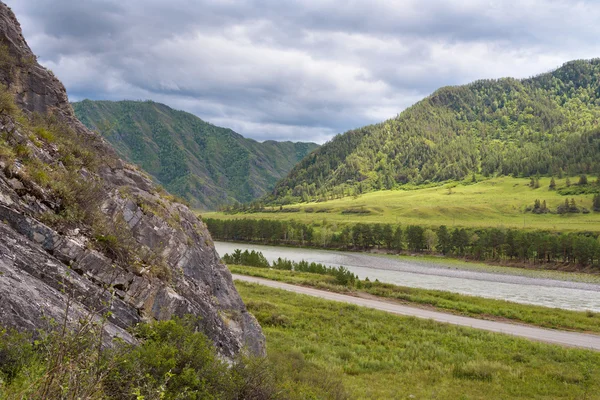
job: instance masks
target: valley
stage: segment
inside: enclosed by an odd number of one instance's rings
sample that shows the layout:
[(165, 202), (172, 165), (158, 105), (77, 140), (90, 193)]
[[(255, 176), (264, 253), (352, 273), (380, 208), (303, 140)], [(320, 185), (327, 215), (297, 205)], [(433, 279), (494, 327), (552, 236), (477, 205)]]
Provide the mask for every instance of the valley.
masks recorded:
[[(309, 224), (336, 224), (340, 226), (357, 223), (380, 223), (437, 227), (443, 225), (450, 227), (485, 228), (489, 227), (545, 230), (562, 232), (579, 231), (600, 232), (600, 212), (592, 212), (594, 193), (600, 192), (600, 185), (595, 185), (596, 177), (588, 177), (590, 193), (578, 194), (578, 177), (570, 177), (572, 184), (567, 189), (566, 178), (555, 180), (557, 190), (549, 190), (551, 178), (545, 177), (539, 178), (539, 188), (530, 187), (530, 178), (516, 178), (504, 176), (480, 180), (474, 183), (469, 179), (462, 181), (426, 186), (410, 186), (403, 189), (378, 191), (326, 201), (297, 203), (292, 205), (266, 207), (255, 210), (248, 206), (247, 211), (235, 210), (228, 212), (202, 212), (203, 218), (226, 219), (244, 219), (294, 220)], [(555, 209), (571, 199), (575, 201), (581, 212), (558, 214)], [(536, 200), (545, 201), (550, 212), (543, 214), (536, 214), (532, 212)], [(589, 213), (582, 213), (584, 207)]]
[(409, 2), (204, 2), (42, 2), (30, 0), (0, 0), (0, 399), (174, 400), (179, 399), (245, 400), (462, 399), (600, 399), (600, 58), (580, 59), (597, 53), (594, 19), (600, 12), (592, 2), (576, 6), (542, 0), (531, 14), (529, 5), (434, 3), (429, 7)]
[(117, 102), (86, 100), (72, 104), (76, 116), (89, 128), (97, 131), (110, 142), (121, 157), (139, 166), (167, 190), (197, 208), (214, 209), (223, 205), (251, 202), (268, 193), (279, 179), (283, 178), (299, 160), (318, 147), (315, 143), (265, 141), (261, 142), (246, 138), (230, 129), (219, 127), (204, 121), (192, 114), (172, 109), (166, 105), (149, 101), (121, 101)]

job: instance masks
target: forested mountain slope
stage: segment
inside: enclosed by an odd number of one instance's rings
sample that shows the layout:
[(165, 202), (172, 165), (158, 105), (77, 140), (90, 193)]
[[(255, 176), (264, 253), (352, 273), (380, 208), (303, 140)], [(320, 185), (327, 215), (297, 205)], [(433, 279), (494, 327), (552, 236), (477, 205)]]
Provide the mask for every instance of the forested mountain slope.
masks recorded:
[(277, 185), (270, 199), (286, 203), (302, 200), (337, 197), (371, 190), (390, 189), (406, 183), (421, 184), (429, 182), (462, 179), (474, 173), (490, 176), (500, 174), (519, 176), (576, 174), (600, 172), (600, 59), (571, 61), (553, 72), (522, 80), (509, 78), (477, 81), (468, 85), (442, 88), (390, 120), (339, 135), (303, 160)]
[(113, 145), (121, 156), (138, 165), (151, 175), (169, 191), (187, 199), (193, 206), (213, 210), (219, 205), (251, 201), (269, 192), (278, 180), (285, 176), (296, 163), (318, 146), (313, 143), (300, 143), (268, 141), (261, 143), (245, 138), (229, 129), (214, 126), (189, 113), (174, 110), (163, 104), (151, 102), (123, 101), (118, 102), (87, 100), (73, 104), (76, 115), (88, 128), (97, 129)]

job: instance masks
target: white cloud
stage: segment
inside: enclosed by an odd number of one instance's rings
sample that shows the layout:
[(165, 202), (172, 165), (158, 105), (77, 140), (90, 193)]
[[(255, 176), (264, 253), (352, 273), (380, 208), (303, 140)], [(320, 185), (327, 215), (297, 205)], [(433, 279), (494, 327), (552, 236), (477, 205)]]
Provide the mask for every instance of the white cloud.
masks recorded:
[(229, 127), (244, 135), (258, 139), (303, 140), (323, 141), (337, 133), (389, 118), (441, 86), (466, 83), (478, 79), (509, 76), (525, 77), (544, 72), (572, 59), (600, 57), (599, 32), (600, 4), (594, 1), (530, 0), (403, 1), (279, 0), (171, 0), (130, 0), (126, 2), (91, 0), (75, 3), (71, 0), (7, 0), (21, 21), (26, 37), (42, 63), (52, 69), (65, 84), (72, 99), (152, 99), (193, 113), (210, 122)]

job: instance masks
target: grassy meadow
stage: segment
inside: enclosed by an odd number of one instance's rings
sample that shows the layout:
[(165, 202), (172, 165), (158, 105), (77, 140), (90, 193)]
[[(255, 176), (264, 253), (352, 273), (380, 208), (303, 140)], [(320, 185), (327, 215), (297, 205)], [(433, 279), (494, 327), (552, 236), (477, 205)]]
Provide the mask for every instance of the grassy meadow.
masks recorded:
[[(474, 183), (469, 181), (450, 183), (438, 186), (408, 190), (392, 190), (367, 193), (356, 197), (349, 197), (321, 202), (304, 203), (285, 206), (282, 213), (277, 206), (268, 212), (231, 214), (219, 212), (203, 213), (206, 218), (231, 219), (238, 218), (298, 220), (307, 223), (312, 222), (321, 223), (324, 219), (329, 223), (400, 223), (405, 226), (411, 224), (436, 227), (440, 225), (468, 227), (497, 227), (535, 229), (558, 231), (600, 231), (600, 212), (569, 214), (535, 214), (524, 211), (528, 207), (532, 207), (536, 199), (546, 202), (549, 209), (553, 211), (567, 199), (574, 198), (578, 207), (592, 209), (592, 194), (562, 195), (558, 192), (566, 187), (566, 179), (556, 179), (556, 190), (549, 190), (550, 178), (544, 177), (539, 179), (540, 188), (530, 188), (530, 178), (497, 177)], [(578, 177), (570, 177), (572, 191), (577, 188)], [(588, 176), (589, 182), (595, 182), (596, 177)]]
[(235, 284), (251, 312), (256, 316), (265, 331), (268, 353), (294, 355), (300, 360), (306, 360), (341, 378), (347, 390), (357, 399), (600, 399), (600, 353), (539, 343), (503, 335), (411, 318), (397, 316), (352, 305), (328, 301), (239, 281)]
[(369, 282), (361, 281), (359, 285), (345, 286), (338, 284), (334, 276), (304, 272), (290, 271), (234, 265), (229, 265), (231, 273), (259, 277), (292, 284), (314, 287), (319, 289), (359, 296), (370, 295), (392, 300), (399, 303), (420, 307), (434, 308), (438, 311), (485, 319), (508, 321), (548, 328), (587, 332), (600, 334), (600, 314), (592, 312), (583, 312), (516, 303), (502, 300), (483, 298), (444, 291), (413, 288), (379, 282)]

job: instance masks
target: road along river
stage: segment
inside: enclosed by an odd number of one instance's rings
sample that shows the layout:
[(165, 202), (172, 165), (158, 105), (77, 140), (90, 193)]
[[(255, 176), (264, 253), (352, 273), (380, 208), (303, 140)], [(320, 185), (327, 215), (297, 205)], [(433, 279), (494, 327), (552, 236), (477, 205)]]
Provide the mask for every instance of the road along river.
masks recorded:
[(532, 277), (503, 273), (495, 273), (470, 269), (463, 269), (453, 263), (445, 263), (443, 259), (433, 261), (416, 257), (387, 257), (362, 253), (318, 250), (220, 242), (215, 242), (216, 249), (221, 256), (227, 253), (232, 253), (235, 249), (260, 251), (271, 262), (280, 257), (296, 261), (304, 260), (336, 267), (343, 266), (349, 269), (361, 279), (367, 278), (403, 286), (447, 291), (476, 296), (506, 300), (514, 302), (575, 310), (600, 312), (600, 284), (554, 279)]
[(334, 301), (344, 302), (395, 314), (433, 320), (439, 322), (479, 329), (516, 336), (538, 341), (566, 346), (580, 347), (600, 351), (600, 336), (571, 332), (560, 331), (500, 322), (484, 320), (460, 316), (413, 307), (376, 300), (360, 298), (347, 295), (299, 286), (249, 276), (233, 275), (234, 279), (264, 285), (270, 287), (281, 289)]

